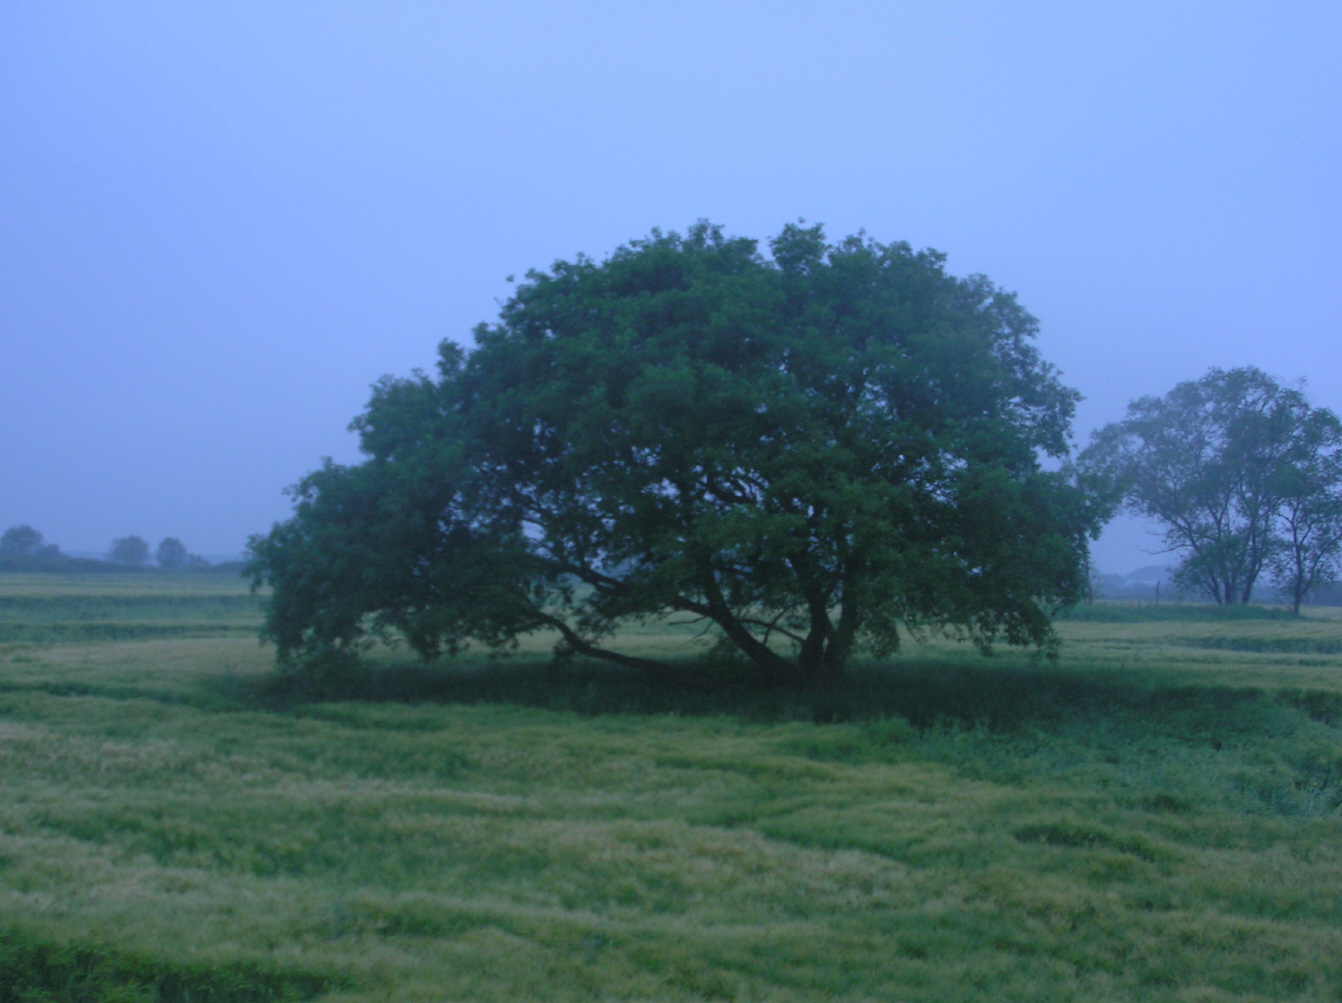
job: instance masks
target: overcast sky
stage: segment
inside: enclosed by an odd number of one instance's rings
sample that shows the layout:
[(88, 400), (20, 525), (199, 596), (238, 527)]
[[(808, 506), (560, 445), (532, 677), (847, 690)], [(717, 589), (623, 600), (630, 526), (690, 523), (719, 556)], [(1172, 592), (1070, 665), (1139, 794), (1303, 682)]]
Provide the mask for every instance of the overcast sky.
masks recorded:
[[(640, 3), (69, 3), (5, 0), (0, 16), (0, 524), (31, 523), (68, 551), (103, 551), (116, 535), (180, 536), (194, 552), (230, 555), (289, 511), (282, 490), (325, 457), (357, 458), (348, 426), (377, 376), (431, 366), (440, 338), (462, 339), (509, 294), (505, 278), (582, 251), (597, 258), (654, 227), (680, 229), (704, 216), (741, 235), (765, 238), (797, 218), (945, 251), (954, 274), (986, 273), (1042, 320), (1041, 350), (1086, 397), (1077, 417), (1078, 443), (1141, 394), (1158, 394), (1215, 366), (1258, 365), (1287, 382), (1306, 378), (1313, 401), (1342, 411), (1342, 56), (1342, 5), (1335, 3)], [(1123, 522), (1097, 545), (1099, 566), (1119, 572), (1158, 560), (1142, 527)]]

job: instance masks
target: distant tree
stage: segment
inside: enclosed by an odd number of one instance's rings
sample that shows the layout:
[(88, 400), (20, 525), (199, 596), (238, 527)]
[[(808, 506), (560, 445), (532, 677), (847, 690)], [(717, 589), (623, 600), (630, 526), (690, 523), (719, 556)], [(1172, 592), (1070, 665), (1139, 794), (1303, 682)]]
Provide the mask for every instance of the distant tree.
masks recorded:
[(1221, 604), (1248, 603), (1261, 573), (1282, 555), (1282, 517), (1293, 494), (1298, 497), (1297, 521), (1301, 527), (1310, 518), (1313, 476), (1310, 470), (1337, 419), (1325, 409), (1312, 408), (1301, 390), (1287, 388), (1253, 366), (1228, 370), (1212, 369), (1200, 380), (1181, 383), (1163, 397), (1142, 397), (1129, 405), (1126, 419), (1102, 428), (1081, 457), (1081, 469), (1110, 485), (1129, 511), (1164, 524), (1166, 547), (1184, 555), (1174, 574), (1174, 585), (1185, 592), (1204, 595)]
[(185, 566), (189, 556), (186, 546), (177, 538), (165, 538), (158, 545), (155, 551), (155, 562), (161, 568), (167, 570), (176, 570)]
[(149, 544), (142, 538), (133, 535), (114, 540), (109, 552), (109, 560), (115, 563), (131, 566), (143, 566), (149, 563), (150, 555)]
[(36, 555), (43, 547), (43, 534), (29, 525), (24, 524), (11, 527), (0, 536), (0, 557), (26, 557)]
[(211, 566), (209, 559), (197, 554), (188, 554), (185, 559), (185, 568), (192, 570), (200, 570), (207, 569)]
[(1336, 580), (1342, 563), (1342, 423), (1329, 411), (1317, 409), (1302, 437), (1301, 458), (1283, 473), (1282, 500), (1279, 515), (1279, 541), (1269, 562), (1277, 592), (1291, 604), (1296, 612), (1318, 587)]
[(1067, 473), (1046, 470), (1040, 456), (1064, 457), (1075, 396), (1031, 345), (1037, 321), (985, 278), (948, 276), (940, 255), (853, 237), (831, 246), (818, 228), (786, 227), (765, 259), (755, 244), (701, 224), (684, 237), (655, 233), (598, 263), (582, 258), (529, 274), (494, 326), (480, 325), (472, 353), (443, 342), (437, 378), (383, 379), (356, 425), (367, 461), (354, 467), (328, 464), (299, 483), (294, 517), (250, 542), (253, 581), (272, 586), (265, 629), (285, 665), (305, 664), (357, 650), (369, 631), (399, 634), (427, 657), (472, 642), (507, 646), (526, 633), (553, 631), (560, 651), (666, 673), (665, 664), (612, 649), (608, 641), (620, 625), (677, 613), (697, 621), (770, 682), (825, 684), (859, 651), (892, 652), (902, 630), (950, 632), (981, 644), (1052, 645), (1052, 612), (1085, 597), (1087, 536), (1099, 528), (1101, 511)]

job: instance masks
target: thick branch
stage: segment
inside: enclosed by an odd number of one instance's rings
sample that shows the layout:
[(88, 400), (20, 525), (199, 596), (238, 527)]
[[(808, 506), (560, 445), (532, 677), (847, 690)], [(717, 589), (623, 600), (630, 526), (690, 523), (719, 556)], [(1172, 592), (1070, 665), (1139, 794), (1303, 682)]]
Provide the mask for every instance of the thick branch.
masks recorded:
[(739, 617), (738, 620), (743, 624), (765, 628), (769, 632), (776, 632), (799, 644), (804, 643), (806, 639), (800, 635), (777, 625), (777, 621), (768, 621), (746, 617)]
[(804, 682), (805, 678), (797, 666), (775, 652), (752, 634), (742, 621), (732, 614), (710, 569), (705, 569), (703, 587), (709, 603), (700, 608), (719, 625), (732, 643), (762, 670), (769, 681), (778, 684), (798, 684)]
[(686, 671), (663, 662), (631, 656), (599, 647), (584, 639), (561, 618), (538, 612), (538, 620), (557, 630), (563, 637), (566, 644), (576, 653), (584, 656), (612, 662), (625, 667), (649, 672), (690, 688), (701, 689), (709, 688), (705, 680), (696, 673)]

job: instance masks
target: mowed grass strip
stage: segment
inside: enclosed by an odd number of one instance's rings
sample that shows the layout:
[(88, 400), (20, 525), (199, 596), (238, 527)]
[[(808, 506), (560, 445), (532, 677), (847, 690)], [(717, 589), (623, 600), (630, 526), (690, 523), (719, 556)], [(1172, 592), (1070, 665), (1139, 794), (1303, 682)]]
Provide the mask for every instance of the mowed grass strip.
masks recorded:
[[(557, 670), (531, 661), (420, 669), (386, 658), (372, 675), (310, 687), (276, 686), (255, 643), (227, 637), (12, 647), (0, 655), (0, 942), (0, 999), (659, 1000), (1335, 1000), (1342, 992), (1342, 754), (1337, 689), (1300, 689), (1280, 654), (1233, 651), (1236, 684), (1219, 687), (1168, 656), (1165, 633), (1141, 640), (1149, 624), (1086, 623), (1077, 628), (1133, 631), (1129, 642), (1149, 657), (1128, 668), (1073, 638), (1063, 665), (1051, 668), (1021, 658), (969, 659), (949, 646), (918, 649), (886, 666), (863, 666), (837, 694), (688, 693), (579, 664)], [(1174, 620), (1183, 636), (1206, 625)]]
[(160, 639), (180, 637), (254, 636), (261, 621), (261, 599), (246, 592), (239, 581), (194, 583), (187, 575), (142, 575), (125, 576), (136, 579), (132, 588), (114, 580), (112, 589), (102, 580), (108, 576), (84, 576), (65, 583), (53, 576), (34, 576), (32, 592), (18, 592), (13, 581), (21, 575), (0, 576), (6, 581), (0, 585), (0, 646), (23, 644), (62, 644)]

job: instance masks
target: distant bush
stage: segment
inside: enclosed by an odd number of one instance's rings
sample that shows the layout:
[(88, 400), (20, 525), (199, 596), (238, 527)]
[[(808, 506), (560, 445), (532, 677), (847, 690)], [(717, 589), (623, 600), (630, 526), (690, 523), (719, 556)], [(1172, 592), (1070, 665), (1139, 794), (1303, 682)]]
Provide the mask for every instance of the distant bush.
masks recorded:
[(1335, 582), (1318, 587), (1312, 595), (1310, 601), (1310, 605), (1327, 606), (1342, 606), (1342, 582)]
[(26, 524), (10, 527), (0, 538), (0, 571), (43, 571), (66, 570), (73, 559), (61, 553), (60, 548), (54, 544), (45, 543), (43, 534), (32, 527)]
[(221, 573), (241, 576), (243, 565), (239, 560), (214, 565), (205, 557), (190, 552), (178, 538), (165, 538), (154, 551), (151, 566), (149, 544), (142, 538), (133, 535), (115, 540), (106, 560), (72, 557), (61, 552), (57, 545), (44, 543), (42, 534), (28, 525), (10, 527), (0, 538), (0, 573), (59, 573), (64, 574), (139, 573), (151, 570), (156, 565), (159, 570), (171, 572), (179, 571)]
[(180, 568), (186, 565), (189, 556), (187, 549), (179, 538), (165, 538), (158, 545), (155, 552), (155, 563), (164, 570), (172, 570)]
[(8, 558), (33, 556), (43, 549), (44, 538), (42, 534), (31, 526), (24, 524), (11, 527), (0, 537), (0, 557)]
[(116, 539), (110, 547), (108, 558), (112, 563), (138, 567), (148, 564), (150, 557), (149, 545), (143, 538), (133, 535)]

